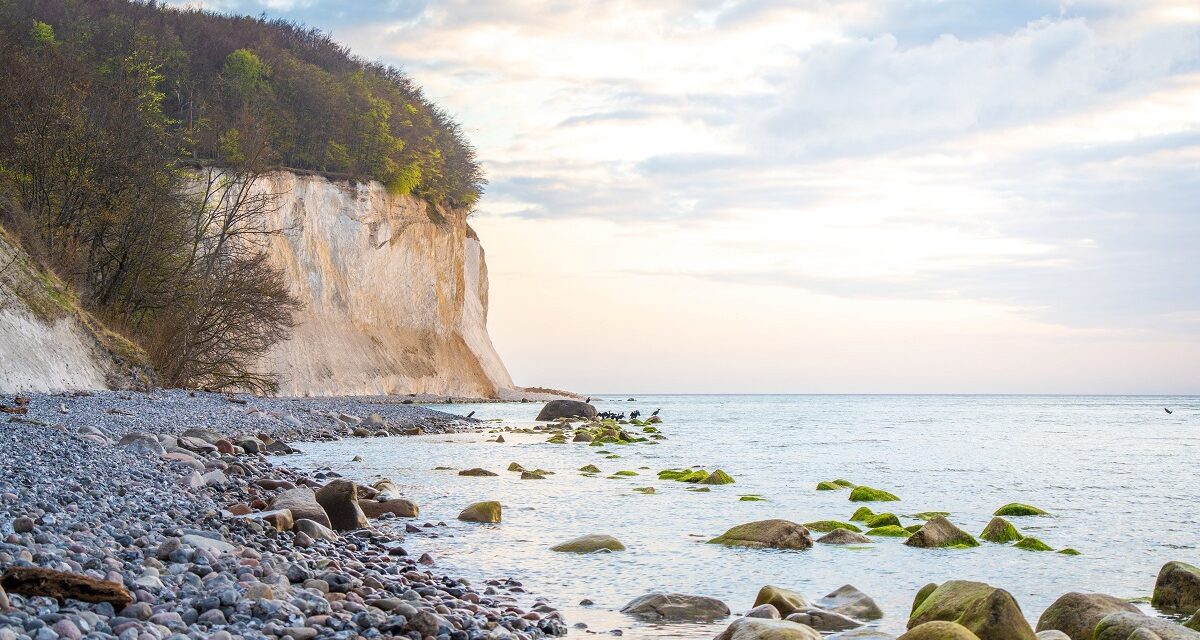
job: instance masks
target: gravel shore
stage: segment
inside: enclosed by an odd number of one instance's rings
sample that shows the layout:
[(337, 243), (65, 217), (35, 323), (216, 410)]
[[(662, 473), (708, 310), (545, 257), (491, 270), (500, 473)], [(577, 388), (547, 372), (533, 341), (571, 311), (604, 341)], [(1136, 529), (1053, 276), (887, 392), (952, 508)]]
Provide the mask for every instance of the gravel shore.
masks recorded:
[[(288, 443), (344, 437), (446, 432), (471, 428), (475, 422), (391, 399), (276, 399), (176, 391), (148, 393), (102, 392), (89, 395), (24, 394), (23, 398), (0, 397), (7, 414), (0, 414), (0, 564), (9, 593), (0, 592), (0, 639), (109, 638), (152, 640), (167, 638), (410, 638), (417, 639), (538, 638), (567, 631), (558, 613), (542, 602), (523, 610), (509, 593), (522, 593), (518, 585), (491, 579), (480, 590), (461, 579), (437, 575), (404, 548), (404, 537), (371, 527), (337, 533), (308, 525), (303, 534), (292, 530), (290, 518), (261, 517), (272, 497), (290, 487), (319, 487), (333, 474), (312, 478), (271, 462), (266, 450), (286, 451)], [(131, 600), (88, 603), (50, 591), (38, 596), (13, 581), (21, 567), (37, 567), (122, 584)]]

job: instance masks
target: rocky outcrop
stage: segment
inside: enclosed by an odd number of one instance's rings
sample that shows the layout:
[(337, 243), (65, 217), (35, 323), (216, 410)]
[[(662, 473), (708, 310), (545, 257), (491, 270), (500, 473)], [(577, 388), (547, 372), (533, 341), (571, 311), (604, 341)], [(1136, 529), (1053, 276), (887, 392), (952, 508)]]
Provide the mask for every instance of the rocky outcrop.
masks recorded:
[(938, 621), (955, 622), (965, 627), (982, 640), (1037, 640), (1034, 632), (1025, 619), (1017, 602), (1008, 592), (983, 583), (964, 581), (948, 581), (931, 590), (927, 587), (918, 592), (908, 624), (909, 631), (927, 622)]
[(1092, 640), (1096, 626), (1106, 616), (1117, 612), (1141, 613), (1135, 606), (1121, 599), (1106, 594), (1070, 592), (1057, 599), (1039, 618), (1036, 629), (1039, 632), (1055, 630), (1065, 633), (1073, 640)]

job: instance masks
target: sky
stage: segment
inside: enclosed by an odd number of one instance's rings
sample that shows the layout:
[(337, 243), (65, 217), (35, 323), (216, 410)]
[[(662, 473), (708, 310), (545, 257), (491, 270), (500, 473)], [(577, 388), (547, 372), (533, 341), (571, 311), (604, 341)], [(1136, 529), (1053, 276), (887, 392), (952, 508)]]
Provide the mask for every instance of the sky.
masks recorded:
[(204, 0), (198, 4), (219, 11), (290, 18), (327, 31), (361, 56), (401, 67), (462, 124), (483, 162), (490, 184), (471, 222), (484, 242), (490, 271), (490, 335), (517, 383), (592, 392), (801, 393), (1200, 393), (1200, 4), (1194, 0), (940, 1), (657, 0), (643, 1)]

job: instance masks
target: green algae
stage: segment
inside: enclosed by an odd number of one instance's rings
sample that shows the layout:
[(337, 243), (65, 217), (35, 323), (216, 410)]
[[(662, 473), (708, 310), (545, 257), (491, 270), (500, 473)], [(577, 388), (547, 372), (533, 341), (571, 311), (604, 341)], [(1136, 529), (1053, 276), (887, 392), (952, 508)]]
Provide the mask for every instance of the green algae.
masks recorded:
[(843, 529), (857, 533), (861, 533), (862, 529), (852, 524), (844, 522), (831, 520), (822, 520), (806, 523), (804, 526), (812, 531), (823, 533), (827, 533), (837, 529)]
[(587, 473), (600, 473), (601, 471), (599, 468), (592, 464), (588, 464), (580, 468), (579, 471)]
[(850, 501), (861, 502), (868, 501), (872, 502), (893, 501), (899, 501), (900, 498), (889, 492), (860, 485), (852, 490), (850, 496)]
[(888, 525), (886, 526), (869, 529), (865, 534), (869, 536), (896, 537), (902, 537), (906, 538), (910, 536), (911, 532), (904, 528), (896, 525)]
[(700, 481), (701, 484), (712, 485), (720, 485), (731, 484), (735, 482), (734, 478), (724, 471), (720, 469), (719, 468)]
[(1014, 547), (1031, 551), (1052, 551), (1054, 549), (1037, 538), (1028, 536), (1022, 539), (1015, 544)]
[(926, 521), (938, 517), (947, 517), (952, 514), (950, 512), (934, 511), (927, 511), (914, 514), (908, 517)]
[(891, 525), (897, 526), (901, 526), (899, 519), (894, 513), (879, 513), (867, 519), (866, 522), (867, 527), (872, 529), (879, 528)]
[(628, 470), (622, 470), (614, 473), (615, 476), (629, 477), (641, 475), (636, 472)]
[(1066, 548), (1059, 550), (1055, 553), (1072, 556), (1078, 556), (1083, 554), (1081, 552), (1073, 548)]
[(815, 490), (822, 491), (833, 491), (840, 490), (844, 488), (832, 482), (821, 481), (817, 485)]
[(756, 495), (744, 495), (739, 497), (739, 501), (750, 502), (762, 501), (766, 501), (766, 499), (760, 496)]
[(1010, 503), (997, 510), (993, 515), (996, 516), (1006, 516), (1010, 517), (1017, 516), (1044, 516), (1049, 514), (1046, 511), (1026, 504), (1018, 503)]
[(851, 521), (860, 521), (864, 522), (875, 515), (873, 511), (869, 508), (864, 506), (856, 510), (850, 518)]
[(1021, 541), (1024, 537), (1013, 524), (1003, 518), (997, 516), (991, 520), (980, 535), (980, 539), (995, 543), (1005, 543)]

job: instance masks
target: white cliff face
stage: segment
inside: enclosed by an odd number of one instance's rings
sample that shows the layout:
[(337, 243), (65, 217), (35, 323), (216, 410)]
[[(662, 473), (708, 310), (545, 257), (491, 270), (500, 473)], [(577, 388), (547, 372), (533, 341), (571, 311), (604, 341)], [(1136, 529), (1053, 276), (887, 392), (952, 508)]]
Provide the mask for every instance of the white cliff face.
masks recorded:
[(423, 393), (492, 398), (513, 387), (512, 380), (492, 345), (486, 329), (488, 280), (482, 247), (461, 210), (428, 214), (425, 203), (407, 196), (392, 196), (380, 183), (354, 184), (278, 171), (256, 183), (256, 189), (277, 195), (277, 208), (264, 223), (285, 232), (270, 239), (268, 251), (274, 263), (282, 269), (294, 295), (303, 303), (292, 338), (275, 346), (260, 367), (279, 374), (281, 395), (362, 395)]

